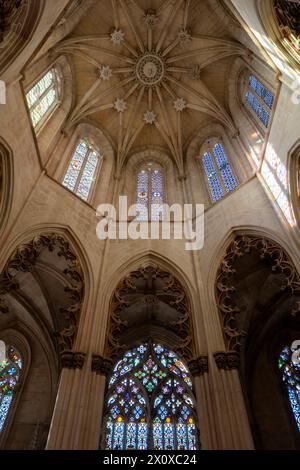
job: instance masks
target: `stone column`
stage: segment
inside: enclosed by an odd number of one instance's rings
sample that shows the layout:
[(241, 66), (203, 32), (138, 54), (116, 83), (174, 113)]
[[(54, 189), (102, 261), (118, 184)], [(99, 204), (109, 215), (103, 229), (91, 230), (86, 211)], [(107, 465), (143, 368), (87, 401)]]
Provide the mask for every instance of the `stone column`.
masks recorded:
[(240, 383), (238, 371), (240, 364), (239, 354), (235, 352), (216, 352), (214, 356), (217, 367), (219, 371), (222, 385), (222, 390), (224, 397), (225, 409), (223, 411), (225, 417), (227, 414), (228, 426), (227, 431), (229, 431), (232, 436), (228, 436), (227, 442), (232, 442), (232, 448), (236, 450), (250, 450), (254, 449), (253, 441), (247, 413)]
[(208, 376), (208, 356), (199, 356), (198, 358), (189, 362), (189, 369), (194, 378), (194, 386), (197, 403), (197, 413), (201, 448), (204, 450), (211, 450), (216, 448), (215, 423), (211, 400), (209, 391)]
[(72, 435), (74, 431), (76, 418), (78, 417), (78, 411), (80, 407), (81, 389), (83, 381), (84, 370), (83, 369), (86, 355), (80, 352), (66, 351), (61, 356), (61, 365), (62, 369), (58, 391), (50, 428), (46, 449), (51, 450), (57, 450), (74, 449)]
[(90, 397), (85, 429), (84, 430), (84, 449), (93, 450), (98, 449), (100, 444), (100, 440), (102, 437), (102, 426), (104, 402), (106, 390), (106, 378), (112, 371), (112, 361), (99, 355), (93, 355), (91, 365), (92, 377), (90, 391)]

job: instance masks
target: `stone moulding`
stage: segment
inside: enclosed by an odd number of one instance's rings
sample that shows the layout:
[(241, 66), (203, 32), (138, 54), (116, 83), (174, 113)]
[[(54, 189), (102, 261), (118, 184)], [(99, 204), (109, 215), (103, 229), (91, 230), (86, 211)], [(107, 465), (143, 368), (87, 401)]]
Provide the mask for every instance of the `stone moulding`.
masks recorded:
[(9, 260), (0, 275), (0, 313), (9, 314), (9, 309), (5, 297), (8, 294), (19, 287), (15, 278), (19, 272), (31, 272), (37, 261), (43, 249), (46, 248), (51, 252), (58, 248), (57, 256), (65, 259), (68, 266), (64, 271), (71, 287), (66, 287), (65, 290), (68, 294), (70, 299), (70, 305), (60, 309), (64, 322), (65, 327), (59, 331), (55, 332), (55, 336), (58, 344), (58, 348), (60, 352), (71, 350), (77, 333), (79, 318), (84, 296), (84, 282), (82, 269), (78, 259), (67, 241), (60, 235), (52, 233), (36, 236), (31, 242), (22, 245), (18, 247)]
[[(281, 291), (287, 291), (294, 295), (300, 295), (300, 277), (292, 261), (286, 253), (284, 249), (272, 240), (262, 237), (240, 235), (234, 240), (229, 247), (217, 275), (216, 288), (216, 297), (227, 351), (239, 352), (247, 332), (241, 330), (237, 325), (237, 321), (240, 311), (232, 298), (235, 292), (234, 277), (236, 270), (232, 267), (236, 261), (252, 251), (256, 251), (262, 260), (267, 262), (272, 272), (279, 273), (284, 275), (284, 281), (281, 287)], [(299, 317), (300, 309), (300, 302), (295, 302), (295, 307), (290, 313), (294, 316)]]
[(127, 322), (121, 320), (120, 313), (131, 305), (127, 295), (136, 292), (135, 280), (139, 279), (143, 279), (151, 283), (153, 279), (161, 278), (164, 283), (164, 287), (154, 293), (150, 296), (145, 295), (143, 301), (149, 303), (150, 301), (153, 305), (162, 299), (168, 298), (168, 305), (179, 312), (177, 318), (168, 324), (172, 329), (176, 329), (177, 333), (181, 339), (178, 343), (175, 352), (183, 357), (188, 361), (193, 357), (194, 343), (192, 331), (191, 314), (191, 310), (188, 298), (185, 291), (179, 281), (170, 273), (162, 270), (157, 266), (150, 266), (146, 267), (142, 267), (136, 271), (132, 272), (123, 279), (115, 291), (113, 297), (111, 304), (109, 322), (105, 352), (105, 356), (111, 358), (116, 358), (123, 354), (130, 345), (123, 345), (119, 343), (120, 336), (127, 327)]

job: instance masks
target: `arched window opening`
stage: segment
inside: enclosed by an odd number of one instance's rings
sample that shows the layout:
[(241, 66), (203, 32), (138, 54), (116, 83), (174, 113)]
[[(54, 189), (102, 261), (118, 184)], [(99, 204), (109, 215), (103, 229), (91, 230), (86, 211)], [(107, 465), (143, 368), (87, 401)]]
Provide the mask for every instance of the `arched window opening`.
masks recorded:
[(18, 384), (20, 377), (22, 366), (23, 366), (21, 357), (17, 350), (13, 346), (7, 345), (2, 341), (0, 341), (0, 433), (2, 432), (10, 410), (13, 400), (16, 388)]
[(278, 366), (281, 372), (282, 380), (287, 390), (289, 400), (291, 409), (295, 418), (297, 426), (300, 432), (300, 355), (297, 351), (293, 346), (285, 346), (282, 350), (279, 356), (278, 362)]
[(196, 424), (195, 401), (192, 390), (192, 380), (189, 372), (183, 361), (173, 352), (161, 345), (152, 343), (142, 345), (126, 353), (113, 369), (113, 373), (109, 382), (104, 422), (104, 432), (103, 447), (108, 450), (195, 450), (199, 448)]
[(273, 108), (274, 102), (274, 94), (263, 85), (260, 81), (255, 75), (251, 74), (249, 77), (248, 84), (246, 92), (246, 103), (267, 129), (269, 125), (271, 112)]
[(56, 68), (52, 68), (42, 77), (36, 85), (32, 87), (30, 91), (26, 95), (26, 97), (33, 125), (35, 128), (39, 126), (56, 106), (60, 98), (60, 87), (61, 81), (58, 72)]
[(150, 219), (153, 221), (159, 221), (162, 217), (163, 206), (165, 197), (164, 194), (164, 176), (161, 168), (150, 163), (140, 170), (137, 176), (137, 187), (136, 206), (138, 213), (137, 220), (142, 221), (146, 221)]
[(82, 139), (78, 144), (72, 158), (63, 181), (63, 185), (82, 199), (86, 201), (89, 199), (93, 185), (95, 181), (100, 159), (100, 153), (88, 139)]
[(225, 194), (236, 189), (238, 185), (237, 179), (230, 164), (223, 145), (215, 139), (206, 142), (205, 147), (205, 152), (202, 157), (202, 163), (206, 177), (207, 183), (212, 201), (216, 202), (223, 198)]
[(296, 52), (296, 54), (300, 54), (300, 8), (296, 1), (295, 2), (284, 0), (273, 0), (274, 8), (280, 31), (284, 39), (284, 43), (292, 48), (292, 50)]

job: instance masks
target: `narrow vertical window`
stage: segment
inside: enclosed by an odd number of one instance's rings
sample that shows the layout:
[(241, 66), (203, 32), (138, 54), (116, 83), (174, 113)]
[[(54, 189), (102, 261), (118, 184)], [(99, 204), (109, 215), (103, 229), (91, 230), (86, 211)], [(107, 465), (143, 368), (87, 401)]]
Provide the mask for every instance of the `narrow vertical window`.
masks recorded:
[(248, 85), (246, 93), (246, 103), (267, 129), (269, 125), (271, 112), (273, 108), (274, 102), (274, 94), (269, 90), (260, 82), (256, 76), (252, 74), (249, 78)]
[(300, 358), (298, 355), (298, 359), (296, 362), (293, 357), (294, 353), (291, 347), (285, 346), (281, 352), (279, 356), (278, 362), (278, 366), (281, 372), (282, 376), (282, 380), (287, 392), (292, 413), (293, 413), (297, 426), (300, 432)]
[(139, 213), (138, 220), (143, 221), (150, 219), (154, 221), (159, 221), (162, 216), (162, 207), (164, 203), (164, 177), (161, 169), (153, 167), (151, 163), (148, 166), (140, 170), (137, 176), (137, 192), (136, 201), (137, 209)]
[(91, 193), (91, 190), (95, 179), (100, 157), (99, 152), (90, 144), (88, 140), (81, 140), (77, 146), (66, 173), (63, 181), (63, 185), (82, 199), (87, 201)]
[(236, 189), (238, 185), (238, 182), (235, 176), (232, 168), (228, 160), (228, 157), (222, 144), (218, 142), (208, 141), (206, 144), (207, 151), (202, 155), (202, 163), (207, 181), (207, 183), (212, 201), (216, 202), (223, 198), (225, 194)]
[(59, 80), (57, 71), (53, 68), (46, 73), (43, 77), (26, 95), (26, 97), (31, 117), (32, 122), (34, 127), (37, 127), (51, 111), (57, 103), (59, 99)]
[(22, 362), (20, 354), (11, 346), (5, 345), (5, 357), (0, 359), (0, 434), (3, 429), (9, 413), (13, 400), (14, 396), (20, 377), (22, 366)]

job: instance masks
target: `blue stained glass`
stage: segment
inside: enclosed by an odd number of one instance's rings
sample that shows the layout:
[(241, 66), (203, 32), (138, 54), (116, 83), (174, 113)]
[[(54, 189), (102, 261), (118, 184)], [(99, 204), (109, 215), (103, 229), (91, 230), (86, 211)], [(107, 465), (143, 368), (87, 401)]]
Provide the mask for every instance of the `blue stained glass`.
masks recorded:
[(135, 450), (136, 448), (136, 441), (137, 427), (136, 423), (130, 423), (127, 425), (126, 436), (126, 449), (129, 450)]
[(182, 423), (178, 423), (176, 427), (177, 438), (178, 446), (178, 450), (190, 450), (188, 449), (187, 436), (187, 427), (186, 425)]
[(211, 192), (211, 196), (213, 201), (216, 202), (223, 198), (224, 194), (223, 190), (218, 174), (217, 174), (212, 154), (210, 152), (206, 152), (203, 156), (202, 160), (204, 168), (207, 178), (209, 187)]
[(254, 95), (252, 92), (248, 91), (246, 95), (247, 102), (254, 112), (258, 117), (267, 129), (270, 119), (270, 115), (269, 113), (260, 102)]
[(149, 172), (146, 170), (141, 170), (138, 175), (137, 180), (137, 200), (136, 202), (137, 210), (139, 213), (137, 220), (142, 221), (147, 221), (148, 219), (149, 191), (148, 184), (149, 186)]
[(257, 77), (253, 75), (252, 74), (249, 78), (249, 83), (250, 87), (254, 90), (259, 97), (262, 98), (271, 111), (272, 110), (274, 102), (274, 97), (273, 93), (265, 88), (263, 84), (259, 81)]
[(228, 159), (224, 149), (222, 145), (220, 144), (216, 144), (214, 148), (214, 152), (217, 162), (219, 168), (222, 176), (225, 187), (227, 192), (233, 191), (238, 185), (238, 183), (234, 175), (231, 167), (228, 161)]
[(14, 392), (20, 377), (20, 372), (22, 368), (22, 361), (20, 356), (18, 352), (11, 346), (6, 346), (6, 356), (2, 362), (0, 362), (0, 433), (3, 428), (9, 413), (10, 407), (13, 400)]
[(139, 423), (138, 426), (138, 449), (141, 450), (147, 450), (148, 438), (148, 427), (147, 423)]
[(174, 443), (175, 445), (175, 438), (174, 427), (172, 423), (165, 423), (164, 426), (164, 450), (174, 450), (175, 448)]
[(114, 425), (113, 444), (113, 450), (123, 450), (124, 448), (124, 442), (125, 426), (124, 422), (116, 422)]
[[(125, 354), (122, 359), (118, 361), (113, 371), (113, 381), (109, 382), (109, 392), (106, 402), (106, 434), (104, 444), (105, 448), (110, 449), (119, 448), (123, 450), (128, 449), (146, 450), (150, 444), (156, 449), (178, 449), (188, 445), (188, 427), (194, 412), (194, 401), (190, 393), (192, 386), (191, 376), (186, 366), (175, 353), (160, 345), (151, 345), (140, 346)], [(194, 434), (194, 445), (198, 444)]]
[(282, 351), (279, 357), (278, 362), (278, 366), (282, 374), (282, 378), (283, 382), (286, 386), (291, 408), (299, 430), (300, 432), (300, 364), (293, 362), (292, 358), (293, 352), (291, 348), (285, 346)]
[(154, 450), (162, 450), (164, 449), (163, 444), (163, 427), (161, 422), (159, 421), (161, 420), (155, 419), (152, 427), (153, 437)]
[(196, 434), (196, 427), (194, 423), (190, 423), (187, 425), (188, 435), (189, 450), (197, 450), (197, 446), (196, 441), (197, 443)]

